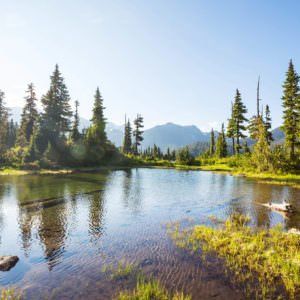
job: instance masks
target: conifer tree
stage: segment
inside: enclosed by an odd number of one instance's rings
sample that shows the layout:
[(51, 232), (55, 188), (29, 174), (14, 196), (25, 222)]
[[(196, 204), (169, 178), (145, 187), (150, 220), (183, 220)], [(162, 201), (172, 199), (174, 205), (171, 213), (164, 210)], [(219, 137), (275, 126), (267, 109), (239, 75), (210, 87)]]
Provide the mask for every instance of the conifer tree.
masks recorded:
[(247, 141), (245, 138), (243, 145), (243, 152), (246, 153), (250, 153), (250, 149), (248, 145)]
[(79, 122), (80, 122), (79, 118), (78, 109), (79, 105), (79, 101), (77, 99), (75, 102), (75, 108), (74, 119), (71, 134), (71, 140), (74, 142), (78, 141), (80, 139), (81, 135), (79, 131)]
[(247, 113), (247, 110), (245, 106), (242, 101), (241, 95), (238, 89), (237, 89), (234, 103), (233, 108), (233, 118), (235, 123), (234, 126), (234, 136), (236, 139), (236, 152), (239, 153), (241, 148), (240, 141), (240, 139), (247, 137), (244, 133), (246, 129), (246, 125), (245, 127), (244, 122), (248, 121), (246, 117), (245, 118), (245, 113)]
[(251, 139), (256, 140), (257, 140), (258, 136), (258, 130), (259, 122), (260, 122), (259, 118), (262, 118), (262, 114), (260, 114), (259, 105), (261, 100), (260, 97), (260, 77), (258, 78), (257, 91), (257, 97), (256, 102), (257, 110), (257, 114), (251, 117), (249, 121), (248, 128), (249, 135)]
[(211, 157), (214, 156), (215, 152), (215, 140), (214, 131), (215, 130), (211, 129), (210, 138), (210, 146), (209, 153)]
[(33, 83), (29, 83), (26, 92), (25, 101), (25, 105), (21, 116), (21, 120), (20, 127), (18, 135), (18, 144), (21, 146), (25, 146), (29, 144), (32, 135), (34, 130), (34, 128), (37, 124), (38, 119), (39, 115), (36, 106), (37, 99)]
[(171, 160), (171, 152), (169, 147), (168, 146), (166, 154), (166, 158), (167, 160)]
[(85, 138), (85, 142), (87, 146), (87, 161), (90, 163), (95, 162), (99, 162), (103, 159), (106, 154), (106, 147), (108, 146), (106, 132), (105, 133), (106, 120), (104, 116), (103, 100), (98, 87), (97, 86), (96, 92), (94, 98), (94, 103), (92, 119), (91, 118), (92, 124), (88, 129)]
[(93, 115), (91, 120), (92, 122), (92, 126), (93, 126), (97, 127), (98, 135), (102, 142), (105, 143), (107, 139), (105, 130), (106, 124), (106, 120), (104, 116), (104, 111), (105, 107), (103, 105), (103, 99), (100, 93), (99, 87), (97, 87), (94, 99)]
[(64, 137), (66, 132), (70, 131), (70, 118), (72, 114), (71, 108), (69, 103), (70, 99), (69, 93), (59, 69), (57, 64), (53, 73), (51, 77), (50, 76), (51, 81), (49, 90), (42, 98), (42, 103), (44, 111), (42, 115), (41, 123), (42, 127), (42, 131), (46, 138), (47, 143), (43, 146), (47, 147), (49, 142), (54, 145), (59, 144)]
[(290, 60), (288, 70), (286, 73), (286, 78), (283, 85), (283, 94), (282, 98), (283, 114), (283, 124), (282, 128), (285, 134), (285, 143), (287, 148), (289, 152), (290, 158), (292, 161), (295, 157), (295, 153), (297, 142), (297, 130), (296, 130), (299, 126), (300, 119), (299, 102), (299, 77), (294, 68), (292, 60)]
[(13, 121), (13, 119), (11, 119), (7, 126), (7, 139), (6, 144), (8, 148), (11, 148), (15, 146), (17, 137), (18, 129), (18, 124)]
[(0, 90), (0, 161), (3, 162), (4, 158), (4, 154), (7, 148), (7, 135), (8, 123), (8, 119), (9, 115), (7, 107), (5, 106), (5, 102), (4, 100), (5, 96), (4, 92)]
[(264, 123), (266, 131), (267, 139), (267, 140), (269, 144), (273, 141), (273, 138), (271, 128), (272, 127), (271, 122), (272, 121), (270, 113), (269, 105), (266, 105), (265, 110), (265, 116)]
[(225, 134), (224, 127), (224, 123), (222, 123), (221, 131), (218, 136), (216, 146), (216, 156), (220, 158), (226, 157), (227, 155), (227, 146)]
[(127, 154), (132, 152), (132, 130), (129, 118), (128, 121), (125, 116), (125, 122), (123, 146), (123, 152)]
[(137, 156), (138, 152), (138, 148), (143, 140), (143, 133), (142, 128), (144, 127), (143, 122), (143, 117), (139, 114), (137, 114), (137, 116), (135, 120), (134, 119), (134, 124), (135, 128), (133, 132), (134, 140), (135, 138), (133, 148), (134, 148), (134, 152)]
[(249, 121), (248, 128), (247, 128), (249, 133), (249, 137), (253, 140), (257, 140), (258, 136), (258, 125), (260, 121), (261, 116), (257, 116), (255, 115), (251, 117)]
[(257, 168), (258, 171), (267, 171), (271, 170), (272, 166), (272, 155), (271, 151), (270, 146), (267, 139), (267, 134), (264, 122), (263, 122), (261, 118), (258, 126), (259, 132), (257, 143), (254, 146), (252, 155), (252, 159), (253, 163)]
[(235, 130), (235, 123), (233, 111), (233, 104), (231, 101), (231, 115), (229, 119), (228, 118), (227, 133), (227, 137), (232, 139), (232, 153), (235, 154), (235, 138), (234, 134)]
[(32, 134), (27, 152), (25, 153), (24, 160), (25, 163), (32, 162), (33, 162), (39, 159), (40, 157), (40, 152), (39, 152), (37, 143), (39, 132), (39, 128), (40, 127), (36, 126), (34, 128), (33, 134)]

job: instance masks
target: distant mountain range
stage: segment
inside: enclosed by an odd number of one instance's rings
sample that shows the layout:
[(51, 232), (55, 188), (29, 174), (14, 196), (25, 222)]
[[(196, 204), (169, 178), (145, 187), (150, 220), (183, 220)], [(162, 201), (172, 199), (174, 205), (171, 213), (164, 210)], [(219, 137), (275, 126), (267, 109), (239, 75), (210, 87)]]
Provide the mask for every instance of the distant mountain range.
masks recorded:
[[(199, 128), (193, 125), (187, 126), (178, 125), (173, 123), (167, 123), (163, 125), (158, 125), (144, 131), (144, 139), (142, 147), (145, 149), (149, 146), (151, 147), (155, 144), (161, 148), (164, 152), (167, 148), (176, 149), (188, 145), (192, 148), (200, 148), (206, 147), (210, 140), (210, 133), (201, 131)], [(106, 128), (108, 139), (118, 147), (122, 145), (124, 130), (124, 126), (108, 122)], [(277, 128), (272, 131), (275, 142), (280, 144), (284, 139), (284, 134), (280, 128)], [(11, 117), (15, 121), (19, 123), (22, 109), (18, 107), (14, 107), (10, 109)], [(90, 121), (84, 118), (80, 118), (80, 130), (89, 127)]]

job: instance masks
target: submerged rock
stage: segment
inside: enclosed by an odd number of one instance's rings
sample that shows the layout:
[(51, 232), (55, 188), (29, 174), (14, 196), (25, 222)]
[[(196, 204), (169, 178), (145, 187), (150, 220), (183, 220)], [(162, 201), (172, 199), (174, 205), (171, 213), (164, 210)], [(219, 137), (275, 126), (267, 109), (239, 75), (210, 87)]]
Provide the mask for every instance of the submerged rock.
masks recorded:
[(8, 271), (15, 266), (19, 259), (17, 256), (0, 256), (0, 271)]

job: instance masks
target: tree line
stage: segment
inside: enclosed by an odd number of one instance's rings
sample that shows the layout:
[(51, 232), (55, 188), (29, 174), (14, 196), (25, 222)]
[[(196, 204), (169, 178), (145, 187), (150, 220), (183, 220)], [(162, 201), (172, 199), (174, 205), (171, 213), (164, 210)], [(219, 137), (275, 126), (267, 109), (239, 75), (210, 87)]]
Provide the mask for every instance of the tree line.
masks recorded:
[(79, 114), (78, 112), (79, 102), (75, 100), (75, 110), (73, 113), (70, 104), (71, 99), (64, 79), (57, 64), (53, 73), (50, 78), (50, 86), (47, 92), (40, 99), (43, 110), (39, 113), (37, 107), (38, 100), (37, 98), (34, 84), (30, 83), (27, 88), (25, 98), (25, 103), (21, 117), (20, 125), (9, 119), (10, 115), (9, 110), (6, 106), (4, 92), (0, 90), (0, 161), (2, 165), (11, 165), (16, 166), (25, 165), (34, 167), (62, 165), (91, 165), (106, 161), (115, 158), (118, 154), (117, 148), (108, 141), (105, 130), (106, 124), (106, 120), (104, 113), (103, 99), (98, 86), (95, 92), (91, 123), (89, 127), (80, 132), (79, 127)]
[[(79, 102), (75, 100), (75, 111), (71, 110), (69, 91), (57, 64), (53, 73), (50, 77), (50, 87), (40, 100), (43, 110), (39, 113), (37, 107), (38, 101), (34, 85), (30, 83), (27, 87), (20, 125), (14, 122), (10, 117), (9, 109), (5, 106), (5, 93), (0, 90), (0, 164), (16, 166), (25, 165), (33, 167), (63, 165), (76, 166), (106, 163), (121, 157), (121, 153), (131, 156), (140, 156), (145, 159), (162, 159), (172, 161), (176, 160), (182, 163), (191, 164), (194, 160), (189, 147), (185, 147), (176, 151), (169, 149), (164, 153), (157, 145), (142, 150), (144, 118), (138, 113), (132, 124), (129, 119), (125, 117), (124, 136), (121, 152), (109, 141), (106, 134), (106, 121), (102, 96), (98, 87), (96, 88), (90, 126), (80, 132), (79, 127)], [(248, 111), (242, 100), (242, 96), (239, 90), (236, 90), (234, 99), (231, 105), (231, 114), (228, 120), (226, 130), (223, 122), (219, 132), (211, 130), (210, 142), (207, 150), (200, 156), (219, 158), (244, 155), (246, 164), (264, 171), (277, 169), (286, 170), (299, 168), (300, 140), (300, 95), (299, 76), (294, 67), (292, 60), (290, 60), (283, 86), (282, 104), (283, 110), (283, 123), (281, 128), (285, 134), (285, 141), (283, 145), (272, 145), (271, 116), (269, 105), (260, 106), (259, 81), (257, 88), (257, 112), (248, 120), (246, 116)], [(247, 133), (254, 145), (249, 147), (247, 141)]]
[[(219, 133), (212, 129), (210, 135), (210, 143), (200, 145), (202, 153), (198, 159), (209, 158), (218, 158), (234, 157), (238, 158), (239, 163), (245, 167), (254, 168), (261, 171), (275, 171), (280, 170), (285, 171), (299, 168), (300, 146), (300, 95), (299, 76), (294, 67), (292, 60), (290, 60), (283, 86), (282, 104), (283, 110), (283, 123), (281, 127), (285, 135), (285, 139), (284, 144), (278, 145), (273, 144), (271, 111), (268, 104), (261, 106), (260, 91), (260, 78), (257, 85), (256, 112), (249, 120), (246, 116), (248, 111), (243, 101), (239, 89), (236, 90), (234, 98), (231, 104), (231, 114), (227, 121), (227, 128), (223, 122)], [(123, 152), (127, 154), (138, 155), (145, 159), (161, 159), (173, 161), (177, 161), (184, 164), (190, 164), (195, 162), (190, 150), (194, 147), (185, 147), (176, 151), (168, 149), (164, 154), (157, 145), (148, 148), (143, 151), (138, 152), (139, 141), (143, 140), (138, 120), (140, 116), (136, 116), (134, 132), (132, 130), (129, 119), (125, 123), (125, 131), (123, 148)], [(131, 136), (137, 137), (133, 143)], [(247, 142), (251, 143), (250, 147)]]
[[(242, 163), (262, 171), (288, 170), (299, 169), (300, 145), (300, 95), (299, 76), (296, 71), (292, 61), (290, 60), (283, 86), (282, 104), (283, 110), (283, 123), (281, 127), (285, 135), (285, 140), (283, 145), (272, 145), (273, 138), (271, 128), (272, 129), (270, 108), (268, 104), (264, 106), (260, 106), (260, 96), (259, 92), (260, 86), (260, 80), (258, 80), (256, 106), (257, 104), (257, 112), (248, 120), (246, 116), (248, 110), (243, 102), (240, 91), (237, 89), (235, 95), (234, 100), (231, 104), (231, 114), (228, 120), (226, 133), (224, 127), (224, 122), (222, 125), (221, 130), (217, 135), (216, 139), (214, 130), (212, 128), (210, 139), (209, 149), (201, 156), (206, 157), (211, 157), (222, 158), (233, 155), (239, 156), (242, 152), (246, 158)], [(247, 137), (255, 144), (250, 148), (247, 142)], [(227, 144), (230, 140), (230, 145)]]

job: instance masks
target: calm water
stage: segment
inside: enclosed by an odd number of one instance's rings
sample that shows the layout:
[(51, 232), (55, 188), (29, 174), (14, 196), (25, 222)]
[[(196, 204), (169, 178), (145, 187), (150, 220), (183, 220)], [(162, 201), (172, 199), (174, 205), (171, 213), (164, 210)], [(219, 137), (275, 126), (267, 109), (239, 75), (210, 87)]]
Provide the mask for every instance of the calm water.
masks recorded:
[(146, 274), (151, 274), (160, 279), (169, 290), (182, 289), (197, 299), (223, 298), (241, 299), (242, 295), (229, 284), (222, 276), (221, 270), (215, 266), (209, 267), (201, 265), (200, 260), (174, 247), (166, 233), (165, 223), (191, 218), (200, 223), (209, 223), (208, 216), (213, 215), (224, 219), (233, 212), (251, 214), (253, 225), (264, 226), (272, 226), (281, 222), (285, 228), (294, 227), (300, 228), (300, 219), (298, 215), (288, 218), (270, 211), (258, 203), (280, 200), (286, 198), (300, 210), (300, 190), (287, 187), (263, 184), (243, 178), (204, 172), (151, 169), (133, 169), (90, 174), (81, 174), (46, 176), (1, 176), (0, 181), (0, 255), (17, 255), (20, 259), (16, 266), (8, 272), (0, 272), (0, 288), (12, 286), (23, 291), (28, 298), (37, 299), (45, 298), (62, 299), (111, 299), (121, 289), (130, 288), (135, 284), (126, 280), (112, 281), (102, 270), (104, 265), (116, 263), (121, 259), (134, 263)]

